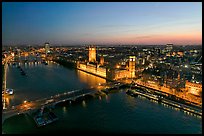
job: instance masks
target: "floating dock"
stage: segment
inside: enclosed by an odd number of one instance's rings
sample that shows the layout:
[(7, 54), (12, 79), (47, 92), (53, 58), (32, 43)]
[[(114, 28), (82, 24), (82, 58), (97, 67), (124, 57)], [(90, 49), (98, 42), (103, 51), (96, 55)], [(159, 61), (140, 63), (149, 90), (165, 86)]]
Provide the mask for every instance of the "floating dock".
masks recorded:
[(34, 120), (38, 127), (41, 127), (49, 124), (58, 120), (58, 117), (52, 112), (51, 111), (44, 113), (39, 115), (39, 114), (33, 117)]

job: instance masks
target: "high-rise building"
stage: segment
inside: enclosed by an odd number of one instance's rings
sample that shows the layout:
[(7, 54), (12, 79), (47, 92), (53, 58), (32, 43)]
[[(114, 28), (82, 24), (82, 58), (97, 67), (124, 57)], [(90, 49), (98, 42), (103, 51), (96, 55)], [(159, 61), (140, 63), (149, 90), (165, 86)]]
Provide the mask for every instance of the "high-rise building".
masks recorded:
[(195, 83), (195, 75), (193, 73), (192, 77), (191, 82)]
[(20, 49), (17, 49), (17, 56), (20, 57)]
[(173, 49), (173, 44), (167, 44), (166, 47), (166, 51), (169, 52)]
[(45, 45), (45, 54), (47, 55), (50, 51), (49, 43), (46, 42)]
[(179, 82), (181, 78), (180, 77), (180, 73), (178, 71), (178, 77), (177, 78)]
[(129, 77), (134, 78), (135, 76), (135, 66), (136, 62), (135, 64), (136, 60), (136, 57), (134, 56), (129, 56), (129, 71), (131, 76)]
[(96, 47), (94, 46), (89, 46), (89, 62), (96, 62)]
[(143, 58), (142, 65), (146, 64), (145, 63), (145, 58)]
[(150, 55), (147, 55), (147, 61), (151, 60), (150, 59)]

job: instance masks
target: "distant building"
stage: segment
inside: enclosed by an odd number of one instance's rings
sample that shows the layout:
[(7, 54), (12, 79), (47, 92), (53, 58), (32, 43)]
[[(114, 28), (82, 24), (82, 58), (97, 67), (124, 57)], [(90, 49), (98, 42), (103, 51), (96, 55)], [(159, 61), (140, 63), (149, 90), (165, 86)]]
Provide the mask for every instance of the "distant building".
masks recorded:
[(48, 42), (46, 42), (45, 45), (45, 54), (47, 55), (50, 51), (50, 46)]
[(181, 79), (179, 71), (178, 73), (177, 80), (180, 81)]
[(185, 89), (190, 93), (194, 95), (200, 96), (200, 95), (202, 91), (202, 84), (193, 83), (186, 80)]
[(147, 55), (147, 61), (151, 60), (150, 59), (150, 55)]
[(136, 62), (135, 64), (136, 58), (135, 56), (129, 56), (129, 67), (130, 77), (133, 78), (135, 77), (135, 66)]
[(104, 59), (103, 55), (101, 56), (100, 57), (100, 65), (104, 65)]
[(101, 77), (106, 78), (106, 68), (102, 67), (98, 67), (97, 64), (83, 63), (78, 62), (77, 64), (77, 68), (83, 71), (93, 74), (97, 75)]
[(146, 64), (145, 63), (145, 58), (143, 58), (142, 65)]
[(20, 49), (17, 49), (17, 56), (20, 57), (21, 56), (21, 52)]
[(166, 51), (169, 52), (173, 49), (173, 44), (167, 44), (166, 47)]
[[(96, 47), (94, 46), (89, 46), (88, 58), (89, 60), (88, 62), (84, 61), (80, 62), (77, 63), (77, 68), (83, 71), (97, 75), (101, 77), (106, 78), (106, 69), (105, 67), (101, 67), (101, 66), (97, 64), (96, 57)], [(102, 57), (100, 60), (101, 65), (102, 64), (104, 63), (104, 59)]]
[(124, 78), (130, 78), (131, 75), (129, 71), (124, 69), (118, 70), (120, 69), (115, 69), (114, 72), (114, 78), (112, 79), (116, 80)]
[(96, 47), (94, 46), (89, 46), (89, 62), (96, 62)]
[(181, 57), (183, 57), (184, 53), (180, 51), (176, 53)]
[(129, 67), (126, 68), (128, 69), (122, 68), (111, 68), (113, 67), (108, 68), (103, 66), (104, 62), (104, 59), (102, 55), (100, 58), (100, 63), (98, 64), (96, 60), (96, 47), (92, 46), (89, 46), (89, 52), (88, 54), (89, 60), (88, 62), (84, 61), (78, 61), (77, 63), (77, 67), (78, 69), (86, 72), (89, 73), (105, 78), (112, 80), (116, 80), (124, 78), (134, 78), (135, 76), (135, 71), (136, 57), (134, 56), (129, 56)]

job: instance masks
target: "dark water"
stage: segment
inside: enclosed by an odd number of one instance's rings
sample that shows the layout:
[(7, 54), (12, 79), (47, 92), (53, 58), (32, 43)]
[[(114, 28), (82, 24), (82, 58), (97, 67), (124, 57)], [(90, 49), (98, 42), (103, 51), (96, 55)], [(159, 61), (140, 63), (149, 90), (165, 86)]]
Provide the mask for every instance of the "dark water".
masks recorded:
[[(5, 121), (2, 127), (5, 133), (80, 133), (78, 132), (85, 133), (133, 133), (182, 133), (186, 134), (191, 133), (202, 134), (202, 119), (194, 116), (188, 115), (182, 112), (150, 101), (146, 99), (139, 98), (139, 97), (136, 98), (126, 95), (122, 90), (118, 93), (110, 94), (107, 96), (100, 98), (93, 98), (73, 105), (65, 104), (57, 106), (54, 111), (59, 118), (58, 121), (41, 128), (37, 128), (33, 120), (27, 115), (20, 115), (12, 117)], [(10, 67), (8, 74), (8, 87), (16, 89), (14, 98), (10, 98), (10, 103), (17, 103), (22, 101), (25, 99), (33, 99), (40, 98), (62, 92), (65, 90), (77, 89), (96, 84), (105, 82), (105, 80), (73, 69), (68, 69), (58, 65), (51, 63), (47, 66), (42, 64), (36, 65), (31, 65), (24, 67), (29, 77), (24, 77), (20, 74), (19, 69)]]
[(10, 105), (14, 105), (22, 103), (25, 100), (34, 100), (39, 99), (50, 96), (67, 91), (71, 91), (77, 89), (79, 89), (93, 85), (106, 82), (105, 79), (100, 78), (89, 74), (85, 74), (84, 72), (73, 70), (75, 69), (69, 69), (49, 61), (49, 65), (45, 65), (40, 63), (32, 64), (34, 63), (29, 63), (25, 65), (21, 64), (21, 68), (25, 71), (26, 75), (27, 76), (22, 76), (19, 69), (15, 66), (11, 65), (8, 67), (7, 76), (7, 88), (11, 88), (15, 89), (15, 95), (9, 98), (10, 102), (9, 100)]

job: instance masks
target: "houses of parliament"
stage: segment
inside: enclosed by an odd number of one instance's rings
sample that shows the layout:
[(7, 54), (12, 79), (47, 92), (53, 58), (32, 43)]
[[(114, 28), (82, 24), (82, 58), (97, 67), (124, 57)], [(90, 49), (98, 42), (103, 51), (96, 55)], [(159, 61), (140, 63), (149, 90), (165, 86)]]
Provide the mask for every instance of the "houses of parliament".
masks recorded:
[(104, 58), (103, 56), (100, 56), (100, 60), (98, 62), (96, 58), (97, 52), (97, 50), (95, 46), (89, 46), (88, 49), (88, 61), (78, 61), (77, 64), (77, 69), (78, 69), (91, 74), (96, 75), (103, 78), (111, 80), (116, 80), (124, 78), (134, 78), (135, 76), (136, 56), (129, 56), (129, 58), (128, 67), (124, 69), (116, 68), (108, 68), (103, 64), (105, 63)]

